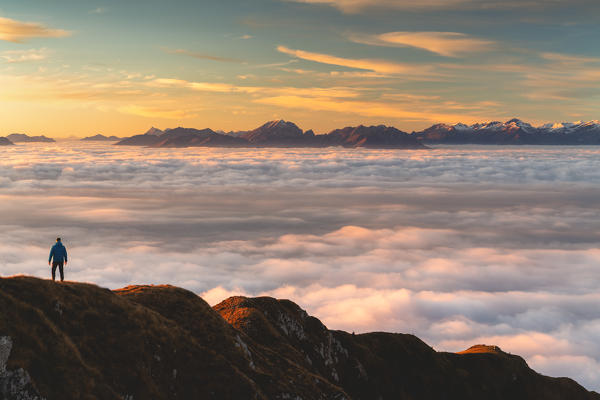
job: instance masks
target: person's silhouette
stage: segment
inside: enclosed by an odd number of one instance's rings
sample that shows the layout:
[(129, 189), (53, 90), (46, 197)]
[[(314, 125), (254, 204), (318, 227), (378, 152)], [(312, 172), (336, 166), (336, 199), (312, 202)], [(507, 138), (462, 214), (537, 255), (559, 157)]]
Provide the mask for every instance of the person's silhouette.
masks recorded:
[(56, 239), (56, 243), (51, 247), (48, 264), (52, 266), (52, 280), (55, 281), (55, 276), (56, 268), (59, 267), (60, 276), (61, 282), (64, 281), (64, 276), (63, 265), (67, 265), (67, 251), (65, 247), (62, 243), (60, 237)]

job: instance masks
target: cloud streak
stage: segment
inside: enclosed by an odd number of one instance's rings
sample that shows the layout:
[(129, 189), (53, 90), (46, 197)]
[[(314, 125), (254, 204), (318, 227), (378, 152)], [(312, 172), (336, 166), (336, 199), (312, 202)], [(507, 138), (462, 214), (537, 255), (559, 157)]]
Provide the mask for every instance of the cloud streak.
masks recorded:
[(72, 34), (68, 31), (59, 29), (50, 28), (42, 24), (33, 22), (24, 22), (4, 17), (0, 17), (0, 40), (8, 41), (16, 43), (23, 43), (33, 38), (57, 38), (69, 36)]
[(15, 63), (32, 62), (41, 61), (46, 59), (49, 53), (48, 48), (43, 48), (39, 49), (19, 50), (12, 50), (8, 51), (0, 52), (0, 58), (4, 59), (6, 63)]
[[(238, 59), (226, 57), (217, 56), (203, 53), (190, 51), (185, 49), (163, 49), (166, 53), (171, 54), (183, 55), (198, 59), (214, 61), (220, 62), (235, 63), (240, 63), (243, 61)], [(245, 39), (249, 39), (251, 37), (242, 37)]]
[[(286, 1), (300, 3), (332, 6), (346, 13), (355, 13), (362, 12), (369, 9), (383, 9), (417, 11), (430, 11), (452, 9), (498, 9), (502, 10), (519, 9), (538, 9), (548, 7), (565, 6), (573, 3), (572, 1), (562, 0), (557, 0), (550, 2), (543, 0), (520, 0), (516, 1), (508, 0), (424, 0), (420, 1), (404, 0), (283, 0)], [(593, 1), (587, 0), (577, 0), (578, 6), (582, 7), (594, 5)]]
[(166, 119), (175, 119), (177, 120), (193, 118), (197, 116), (197, 114), (187, 112), (187, 111), (178, 109), (176, 110), (169, 110), (162, 107), (147, 107), (136, 105), (128, 105), (120, 108), (119, 109), (120, 112), (127, 114), (149, 118)]
[(458, 57), (465, 54), (483, 52), (492, 50), (495, 44), (493, 41), (476, 38), (470, 36), (462, 33), (452, 32), (390, 32), (378, 35), (364, 36), (353, 35), (349, 38), (354, 42), (372, 45), (390, 47), (411, 47), (425, 50), (437, 54), (448, 57)]
[(281, 45), (276, 48), (280, 52), (301, 59), (323, 64), (340, 66), (350, 68), (371, 71), (385, 74), (409, 76), (413, 76), (422, 78), (431, 77), (435, 75), (431, 67), (420, 65), (413, 65), (383, 60), (371, 59), (357, 59), (345, 58), (327, 54), (292, 49)]
[(417, 2), (406, 0), (325, 0), (286, 0), (300, 3), (328, 5), (335, 7), (345, 12), (355, 13), (367, 8), (400, 9), (429, 9), (446, 8), (458, 5), (468, 4), (472, 0), (425, 0)]

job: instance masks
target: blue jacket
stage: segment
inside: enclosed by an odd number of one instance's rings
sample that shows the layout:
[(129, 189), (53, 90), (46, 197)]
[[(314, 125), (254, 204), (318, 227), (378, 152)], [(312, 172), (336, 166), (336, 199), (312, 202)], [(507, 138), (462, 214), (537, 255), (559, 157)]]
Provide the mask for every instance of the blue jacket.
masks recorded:
[(67, 251), (65, 247), (63, 246), (61, 242), (56, 242), (52, 247), (50, 251), (49, 259), (49, 263), (53, 258), (55, 262), (67, 262)]

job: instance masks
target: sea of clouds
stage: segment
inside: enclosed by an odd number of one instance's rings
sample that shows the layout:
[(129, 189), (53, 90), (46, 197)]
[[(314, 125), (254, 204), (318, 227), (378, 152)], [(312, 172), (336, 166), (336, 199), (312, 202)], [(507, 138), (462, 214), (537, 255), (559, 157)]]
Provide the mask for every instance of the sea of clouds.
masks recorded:
[(499, 345), (503, 350), (522, 355), (533, 368), (547, 375), (573, 377), (589, 389), (600, 390), (600, 270), (600, 220), (597, 212), (600, 195), (600, 147), (495, 147), (471, 146), (435, 148), (431, 150), (264, 149), (154, 149), (69, 141), (52, 144), (27, 144), (0, 149), (0, 272), (3, 276), (21, 274), (49, 277), (47, 257), (55, 236), (62, 236), (70, 255), (66, 279), (91, 282), (110, 288), (147, 283), (176, 285), (197, 292), (213, 305), (233, 294), (266, 295), (292, 299), (331, 328), (360, 332), (381, 330), (416, 334), (437, 350), (458, 351), (479, 343)]

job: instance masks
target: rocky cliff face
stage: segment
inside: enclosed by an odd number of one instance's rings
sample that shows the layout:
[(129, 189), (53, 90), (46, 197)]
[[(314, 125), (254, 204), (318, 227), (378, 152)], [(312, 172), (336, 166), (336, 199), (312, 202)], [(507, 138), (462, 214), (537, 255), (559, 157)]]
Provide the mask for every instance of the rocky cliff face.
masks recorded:
[(357, 335), (328, 330), (321, 322), (290, 301), (262, 298), (233, 297), (212, 308), (198, 296), (185, 290), (169, 286), (134, 286), (112, 291), (87, 284), (71, 283), (60, 284), (33, 278), (17, 277), (0, 280), (0, 394), (3, 399), (375, 399), (534, 399), (599, 399), (599, 395), (589, 392), (570, 379), (545, 377), (532, 371), (520, 357), (507, 354), (496, 348), (478, 348), (466, 354), (438, 353), (414, 336), (380, 333)]

